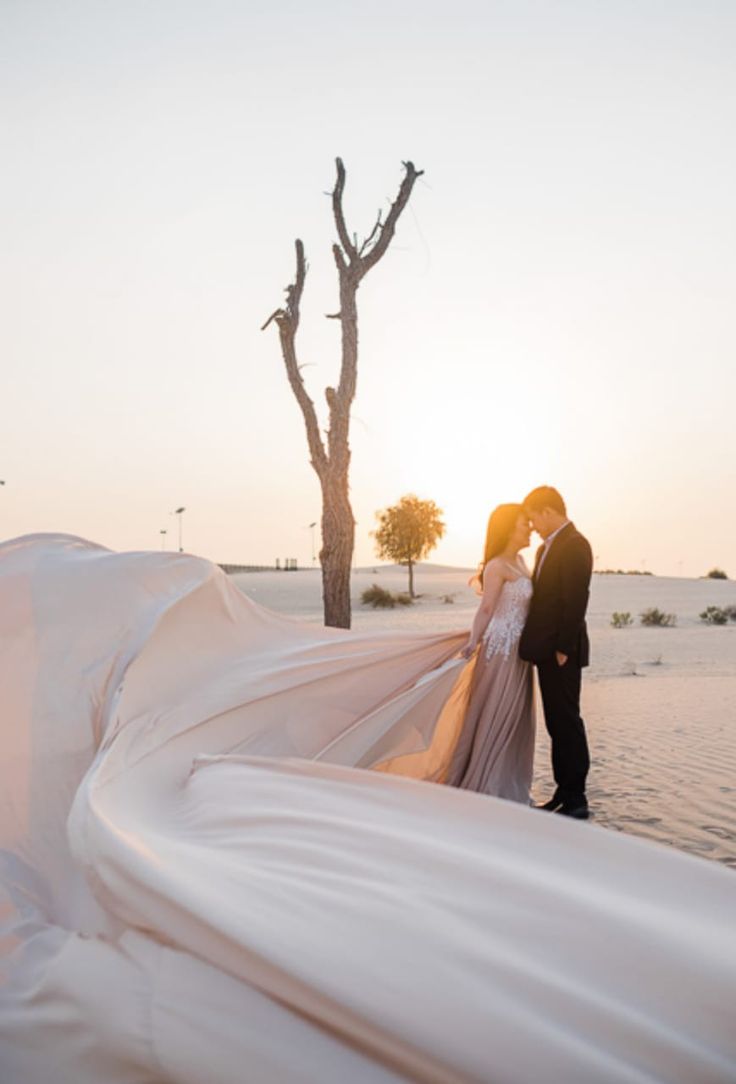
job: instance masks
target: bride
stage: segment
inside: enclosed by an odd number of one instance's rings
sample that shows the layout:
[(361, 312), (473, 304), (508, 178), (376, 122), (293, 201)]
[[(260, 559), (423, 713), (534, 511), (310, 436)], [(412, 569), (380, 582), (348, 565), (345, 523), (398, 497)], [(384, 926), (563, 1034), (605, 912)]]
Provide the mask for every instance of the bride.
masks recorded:
[(530, 536), (529, 523), (520, 504), (502, 504), (489, 516), (483, 560), (474, 582), (482, 596), (463, 655), (468, 659), (480, 648), (474, 672), (467, 711), (447, 782), (462, 788), (529, 804), (532, 774), (535, 726), (533, 696), (533, 667), (518, 656), (518, 643), (526, 618), (532, 593), (532, 580), (519, 550), (528, 547)]

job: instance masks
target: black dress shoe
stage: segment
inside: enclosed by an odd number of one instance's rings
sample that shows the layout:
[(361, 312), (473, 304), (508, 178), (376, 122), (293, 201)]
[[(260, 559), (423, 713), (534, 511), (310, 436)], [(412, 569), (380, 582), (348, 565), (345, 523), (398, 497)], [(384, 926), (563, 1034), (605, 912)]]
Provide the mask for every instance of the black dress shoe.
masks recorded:
[(557, 796), (552, 796), (554, 797), (545, 803), (536, 805), (535, 808), (537, 809), (549, 811), (559, 811), (564, 804), (563, 799)]
[(586, 802), (579, 803), (563, 803), (555, 811), (560, 814), (574, 819), (583, 820), (589, 819), (589, 808)]

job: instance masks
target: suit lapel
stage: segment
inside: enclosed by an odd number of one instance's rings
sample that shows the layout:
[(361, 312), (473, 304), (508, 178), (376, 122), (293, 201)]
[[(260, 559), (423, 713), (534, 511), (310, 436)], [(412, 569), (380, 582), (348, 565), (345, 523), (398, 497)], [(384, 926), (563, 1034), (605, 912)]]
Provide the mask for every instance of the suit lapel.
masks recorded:
[(538, 548), (536, 553), (534, 567), (532, 577), (533, 581), (536, 581), (537, 577), (538, 570), (542, 555), (544, 551), (544, 542)]
[(551, 543), (549, 549), (545, 558), (543, 567), (540, 574), (539, 566), (544, 548), (544, 544), (538, 549), (535, 563), (533, 581), (537, 582), (538, 575), (541, 577), (549, 567), (550, 561), (556, 548), (561, 539), (569, 535), (569, 529), (574, 527), (573, 521), (568, 521)]

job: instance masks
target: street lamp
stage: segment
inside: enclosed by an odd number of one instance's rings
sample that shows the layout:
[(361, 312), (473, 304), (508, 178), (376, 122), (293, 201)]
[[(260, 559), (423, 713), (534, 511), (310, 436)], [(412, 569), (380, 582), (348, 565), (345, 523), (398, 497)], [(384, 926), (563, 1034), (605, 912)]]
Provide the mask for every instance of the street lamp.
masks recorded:
[(312, 561), (312, 565), (316, 564), (315, 543), (315, 535), (314, 530), (316, 526), (316, 521), (308, 525), (311, 532), (311, 539)]
[(183, 553), (182, 536), (182, 518), (183, 514), (187, 509), (183, 506), (176, 509), (172, 514), (178, 516), (179, 532), (179, 543), (178, 552)]
[(161, 536), (161, 546), (163, 552), (166, 548), (166, 540), (167, 530), (162, 528), (159, 532)]

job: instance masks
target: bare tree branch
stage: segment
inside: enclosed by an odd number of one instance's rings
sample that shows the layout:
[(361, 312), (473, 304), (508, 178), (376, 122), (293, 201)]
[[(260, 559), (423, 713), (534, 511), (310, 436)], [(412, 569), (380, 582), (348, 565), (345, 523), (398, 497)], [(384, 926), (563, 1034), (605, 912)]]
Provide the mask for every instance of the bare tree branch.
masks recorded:
[(263, 331), (274, 319), (278, 326), (283, 358), (289, 382), (302, 412), (304, 418), (312, 463), (316, 472), (321, 476), (327, 464), (327, 457), (320, 433), (317, 417), (313, 402), (306, 391), (297, 358), (296, 345), (296, 334), (299, 326), (301, 297), (303, 292), (307, 268), (302, 240), (297, 240), (295, 245), (297, 266), (295, 282), (287, 287), (286, 292), (287, 297), (286, 308), (275, 310), (263, 326)]
[(337, 427), (347, 440), (350, 407), (356, 393), (357, 375), (357, 352), (358, 348), (356, 290), (361, 280), (385, 253), (395, 233), (396, 224), (410, 197), (414, 184), (423, 171), (417, 171), (413, 162), (403, 163), (406, 171), (397, 196), (391, 204), (385, 223), (381, 223), (381, 212), (370, 238), (377, 234), (377, 238), (371, 250), (365, 255), (356, 254), (355, 260), (347, 268), (337, 245), (332, 246), (340, 275), (340, 296), (342, 335), (342, 362), (336, 402), (332, 411)]
[(346, 227), (342, 203), (346, 174), (342, 160), (338, 156), (336, 160), (337, 176), (335, 187), (332, 194), (332, 206), (339, 239), (348, 260), (352, 263), (358, 256), (355, 244), (351, 241)]
[(273, 312), (262, 326), (260, 330), (263, 331), (269, 326), (271, 322), (285, 315), (283, 309), (278, 309)]
[(332, 247), (333, 256), (339, 273), (341, 274), (348, 269), (349, 264), (347, 262), (343, 251), (338, 244), (334, 243)]
[(360, 259), (360, 274), (361, 278), (381, 259), (388, 247), (394, 235), (397, 222), (409, 199), (415, 183), (418, 177), (422, 176), (424, 171), (417, 171), (412, 161), (404, 163), (406, 172), (397, 196), (391, 205), (386, 221), (382, 225), (379, 236), (372, 250)]
[(370, 234), (360, 247), (359, 254), (362, 257), (365, 251), (373, 240), (373, 239), (381, 225), (382, 219), (382, 211), (379, 210), (376, 222)]

